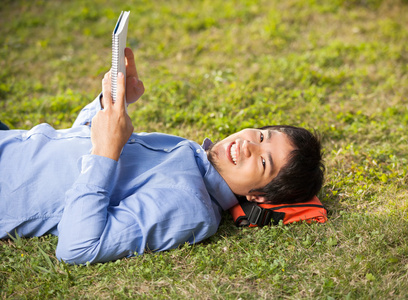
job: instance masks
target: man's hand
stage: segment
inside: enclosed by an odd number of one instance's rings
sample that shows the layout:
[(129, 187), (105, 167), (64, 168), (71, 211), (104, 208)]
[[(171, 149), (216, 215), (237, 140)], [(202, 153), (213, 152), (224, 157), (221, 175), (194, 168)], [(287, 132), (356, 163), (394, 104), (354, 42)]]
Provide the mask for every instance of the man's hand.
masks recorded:
[(126, 108), (123, 100), (125, 91), (124, 81), (124, 77), (122, 73), (118, 73), (117, 92), (117, 101), (112, 103), (111, 95), (110, 78), (109, 73), (106, 73), (102, 82), (103, 98), (102, 99), (104, 110), (99, 111), (92, 120), (91, 132), (92, 154), (104, 156), (118, 161), (123, 148), (133, 131), (133, 126), (131, 120), (126, 111)]
[(144, 87), (143, 82), (139, 79), (132, 50), (129, 48), (125, 48), (126, 66), (126, 102), (129, 104), (136, 102), (143, 94), (145, 90)]

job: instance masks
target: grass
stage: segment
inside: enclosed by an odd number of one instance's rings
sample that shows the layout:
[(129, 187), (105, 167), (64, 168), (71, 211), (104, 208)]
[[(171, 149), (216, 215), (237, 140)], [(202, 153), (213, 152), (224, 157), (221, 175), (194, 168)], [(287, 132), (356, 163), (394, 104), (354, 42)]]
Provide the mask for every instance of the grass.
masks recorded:
[(183, 136), (200, 142), (206, 135), (216, 141), (242, 128), (284, 123), (316, 129), (322, 134), (327, 169), (325, 184), (319, 196), (330, 210), (330, 220), (326, 225), (302, 224), (254, 229), (239, 229), (234, 227), (227, 212), (217, 234), (201, 244), (109, 263), (84, 266), (68, 266), (55, 259), (56, 237), (49, 236), (37, 238), (0, 241), (0, 298), (129, 298), (268, 299), (272, 298), (347, 299), (404, 299), (408, 293), (408, 197), (407, 193), (408, 47), (407, 1), (354, 0), (222, 1), (85, 1), (6, 1), (0, 7), (0, 119), (12, 128), (29, 128), (41, 122), (47, 122), (57, 128), (69, 128), (80, 109), (99, 93), (102, 76), (109, 68), (111, 31), (121, 10), (131, 10), (127, 44), (136, 51), (138, 72), (146, 85), (146, 95), (129, 111), (137, 131), (159, 131)]

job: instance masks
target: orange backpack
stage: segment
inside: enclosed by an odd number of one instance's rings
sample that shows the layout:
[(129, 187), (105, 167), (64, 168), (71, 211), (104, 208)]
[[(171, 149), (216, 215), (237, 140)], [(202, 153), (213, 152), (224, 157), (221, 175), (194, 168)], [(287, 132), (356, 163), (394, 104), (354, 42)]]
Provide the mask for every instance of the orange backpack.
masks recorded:
[(314, 221), (319, 223), (323, 223), (327, 221), (327, 211), (318, 198), (315, 195), (310, 201), (301, 203), (275, 205), (269, 204), (259, 204), (254, 202), (250, 202), (246, 200), (239, 200), (239, 204), (231, 208), (230, 212), (236, 225), (237, 226), (261, 227), (270, 224), (277, 225), (281, 219), (284, 225), (285, 224), (302, 221), (310, 222)]

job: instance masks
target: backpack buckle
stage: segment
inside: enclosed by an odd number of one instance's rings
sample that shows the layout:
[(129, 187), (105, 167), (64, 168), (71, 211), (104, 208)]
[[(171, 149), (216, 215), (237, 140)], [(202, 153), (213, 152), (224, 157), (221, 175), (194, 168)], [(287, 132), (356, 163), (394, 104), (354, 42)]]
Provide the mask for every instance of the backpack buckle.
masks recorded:
[(279, 221), (284, 219), (286, 213), (282, 212), (277, 212), (270, 209), (263, 208), (258, 206), (259, 205), (255, 205), (253, 206), (252, 206), (251, 210), (248, 216), (248, 220), (252, 225), (256, 225), (260, 227), (271, 224), (275, 225), (279, 224)]
[(260, 227), (268, 224), (271, 220), (272, 215), (268, 209), (266, 209), (262, 208), (257, 205), (253, 205), (255, 206), (252, 206), (251, 210), (248, 216), (248, 220), (252, 225), (256, 225)]

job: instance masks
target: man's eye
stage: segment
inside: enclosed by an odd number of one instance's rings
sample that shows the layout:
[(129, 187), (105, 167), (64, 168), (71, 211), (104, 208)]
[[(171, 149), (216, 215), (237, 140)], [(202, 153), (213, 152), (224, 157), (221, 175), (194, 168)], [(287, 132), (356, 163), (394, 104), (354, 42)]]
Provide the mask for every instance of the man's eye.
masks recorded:
[(263, 142), (264, 138), (264, 136), (262, 132), (260, 134), (260, 142)]
[(262, 158), (262, 163), (264, 170), (266, 166), (266, 162), (264, 158)]

